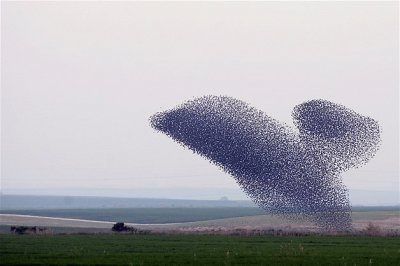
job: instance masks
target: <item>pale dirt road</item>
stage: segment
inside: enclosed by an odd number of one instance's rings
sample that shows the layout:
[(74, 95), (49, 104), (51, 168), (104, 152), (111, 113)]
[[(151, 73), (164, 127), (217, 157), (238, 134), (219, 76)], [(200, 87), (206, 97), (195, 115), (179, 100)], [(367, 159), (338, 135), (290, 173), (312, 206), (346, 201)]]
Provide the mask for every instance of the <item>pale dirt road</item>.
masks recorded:
[(0, 214), (0, 225), (19, 225), (34, 226), (34, 225), (41, 226), (68, 227), (91, 228), (110, 228), (114, 222), (100, 221), (86, 220), (80, 219), (60, 218), (50, 217), (36, 216), (26, 215), (4, 214)]

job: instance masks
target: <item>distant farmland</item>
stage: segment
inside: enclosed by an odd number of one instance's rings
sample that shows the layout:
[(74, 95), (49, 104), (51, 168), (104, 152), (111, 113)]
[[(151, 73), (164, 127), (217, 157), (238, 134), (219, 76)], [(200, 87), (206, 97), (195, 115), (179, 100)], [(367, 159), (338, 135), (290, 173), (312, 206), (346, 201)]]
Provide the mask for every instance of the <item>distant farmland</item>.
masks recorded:
[(104, 221), (121, 221), (140, 224), (145, 223), (157, 224), (164, 223), (178, 223), (211, 220), (228, 218), (260, 215), (264, 215), (265, 213), (262, 209), (251, 207), (220, 207), (218, 208), (119, 208), (97, 209), (67, 209), (35, 210), (27, 210), (1, 211), (0, 213), (17, 214), (53, 217), (82, 219)]
[[(128, 223), (141, 228), (158, 231), (202, 232), (206, 231), (242, 229), (248, 230), (259, 229), (269, 229), (319, 231), (314, 225), (305, 221), (293, 221), (277, 216), (266, 214), (262, 209), (255, 207), (250, 201), (211, 200), (206, 201), (196, 200), (150, 199), (128, 198), (84, 197), (37, 196), (2, 195), (0, 217), (1, 232), (9, 232), (9, 225), (18, 225), (43, 226), (57, 228), (56, 232), (93, 232), (97, 230), (106, 231), (116, 222)], [(375, 224), (384, 230), (399, 231), (400, 225), (399, 206), (391, 207), (353, 207), (353, 224), (356, 229), (360, 230), (364, 228), (371, 222)], [(135, 206), (123, 208), (114, 206)], [(8, 214), (16, 216), (3, 216)], [(18, 216), (19, 215), (31, 215), (29, 216)]]
[[(114, 222), (124, 222), (139, 228), (161, 232), (165, 231), (184, 232), (199, 232), (242, 229), (246, 230), (271, 229), (290, 231), (304, 231), (315, 232), (319, 230), (316, 226), (306, 221), (292, 221), (278, 216), (274, 216), (266, 214), (261, 210), (256, 208), (132, 208), (127, 209), (77, 209), (69, 210), (65, 209), (57, 210), (44, 210), (6, 211), (10, 214), (0, 214), (0, 225), (4, 226), (2, 232), (9, 232), (7, 225), (21, 225), (55, 227), (70, 227), (72, 232), (77, 232), (74, 228), (95, 228), (109, 230)], [(400, 219), (399, 212), (395, 209), (393, 210), (387, 209), (356, 211), (353, 212), (353, 225), (356, 230), (363, 230), (371, 223), (385, 231), (396, 234), (400, 234)], [(33, 216), (20, 216), (20, 214), (29, 215)], [(82, 229), (81, 232), (87, 232)]]

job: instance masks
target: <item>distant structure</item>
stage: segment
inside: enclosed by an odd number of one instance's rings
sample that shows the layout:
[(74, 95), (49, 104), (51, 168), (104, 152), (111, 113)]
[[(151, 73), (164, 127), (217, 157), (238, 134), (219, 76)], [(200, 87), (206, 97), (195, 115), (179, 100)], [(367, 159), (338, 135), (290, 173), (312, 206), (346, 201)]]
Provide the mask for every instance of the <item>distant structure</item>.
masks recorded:
[(171, 110), (155, 114), (150, 119), (151, 127), (162, 132), (180, 144), (201, 155), (234, 177), (236, 181), (255, 203), (269, 213), (285, 216), (294, 219), (309, 219), (325, 230), (351, 230), (351, 211), (348, 192), (341, 179), (340, 173), (363, 164), (373, 157), (378, 148), (380, 140), (380, 131), (378, 123), (372, 119), (361, 115), (343, 106), (324, 100), (312, 100), (296, 106), (292, 114), (297, 130), (275, 120), (240, 100), (224, 96), (205, 96), (187, 102)]

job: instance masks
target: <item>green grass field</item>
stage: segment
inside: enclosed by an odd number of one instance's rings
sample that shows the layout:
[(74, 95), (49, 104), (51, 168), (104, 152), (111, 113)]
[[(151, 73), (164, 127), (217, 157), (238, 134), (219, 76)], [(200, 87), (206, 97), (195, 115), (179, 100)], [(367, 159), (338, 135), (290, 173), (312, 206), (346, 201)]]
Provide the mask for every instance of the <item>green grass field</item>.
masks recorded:
[(303, 236), (299, 237), (279, 236), (251, 236), (191, 235), (112, 235), (0, 235), (0, 265), (7, 265), (149, 265), (400, 265), (400, 238), (390, 237), (333, 236)]

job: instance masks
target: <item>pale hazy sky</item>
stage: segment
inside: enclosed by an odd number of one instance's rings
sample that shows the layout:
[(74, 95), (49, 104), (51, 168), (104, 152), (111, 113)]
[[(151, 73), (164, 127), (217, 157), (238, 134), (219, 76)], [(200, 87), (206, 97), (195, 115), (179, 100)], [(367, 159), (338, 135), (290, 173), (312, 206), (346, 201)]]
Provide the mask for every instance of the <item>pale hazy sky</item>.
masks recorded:
[(362, 114), (376, 119), (383, 129), (381, 148), (369, 164), (343, 174), (344, 183), (351, 189), (399, 191), (399, 49), (398, 2), (323, 2), (207, 3), (60, 2), (2, 2), (1, 7), (1, 95), (1, 188), (4, 192), (20, 189), (43, 191), (124, 189), (136, 197), (135, 191), (146, 191), (147, 195), (156, 197), (159, 190), (173, 191), (179, 199), (179, 191), (191, 191), (193, 197), (212, 191), (230, 191), (239, 197), (244, 197), (232, 178), (199, 156), (179, 146), (166, 136), (152, 131), (147, 119), (156, 112), (168, 109), (194, 97), (210, 94), (232, 96), (243, 100), (284, 122), (292, 125), (291, 112), (294, 106), (310, 99), (324, 99), (342, 104)]

